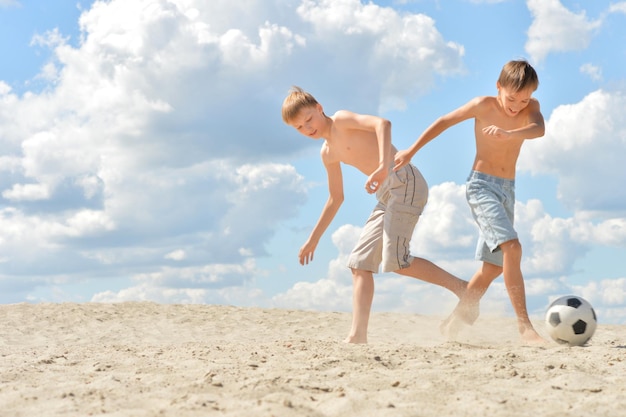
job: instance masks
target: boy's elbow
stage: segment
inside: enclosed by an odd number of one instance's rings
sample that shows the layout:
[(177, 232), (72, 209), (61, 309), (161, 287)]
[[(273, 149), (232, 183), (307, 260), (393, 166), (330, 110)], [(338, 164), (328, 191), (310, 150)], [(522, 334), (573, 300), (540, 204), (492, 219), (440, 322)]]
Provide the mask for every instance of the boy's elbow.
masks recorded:
[(381, 118), (380, 125), (384, 130), (391, 130), (392, 124), (390, 120), (383, 118)]
[(342, 192), (341, 194), (337, 194), (329, 196), (329, 205), (338, 208), (342, 205), (344, 201), (344, 196)]
[(537, 138), (543, 137), (545, 134), (545, 125), (541, 124), (538, 129), (537, 134)]

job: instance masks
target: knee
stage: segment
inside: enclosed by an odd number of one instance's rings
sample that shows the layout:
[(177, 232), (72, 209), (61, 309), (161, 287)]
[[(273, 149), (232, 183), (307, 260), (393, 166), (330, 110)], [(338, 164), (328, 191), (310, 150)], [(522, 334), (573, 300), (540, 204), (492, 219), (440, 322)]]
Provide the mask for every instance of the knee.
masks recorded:
[(355, 281), (372, 280), (373, 278), (373, 272), (365, 270), (351, 268), (353, 280)]
[(495, 279), (502, 273), (503, 269), (502, 267), (497, 265), (485, 262), (483, 264), (482, 270), (481, 270), (483, 278), (489, 281), (493, 281)]
[(514, 239), (501, 244), (500, 247), (504, 256), (512, 256), (521, 257), (522, 253), (522, 246), (518, 239)]

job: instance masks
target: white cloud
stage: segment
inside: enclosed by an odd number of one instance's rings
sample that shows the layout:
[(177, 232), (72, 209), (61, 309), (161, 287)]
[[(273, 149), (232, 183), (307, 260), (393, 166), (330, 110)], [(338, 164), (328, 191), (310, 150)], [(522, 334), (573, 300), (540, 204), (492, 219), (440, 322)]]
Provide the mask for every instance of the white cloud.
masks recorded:
[(475, 245), (478, 230), (466, 202), (465, 191), (465, 186), (449, 182), (430, 187), (428, 202), (423, 214), (420, 218), (416, 227), (411, 244), (411, 251), (419, 256), (430, 258), (438, 258), (445, 257), (450, 259), (463, 258), (462, 253), (467, 254), (469, 248), (472, 253)]
[(560, 52), (580, 50), (587, 48), (594, 33), (602, 24), (601, 20), (591, 20), (587, 18), (585, 12), (575, 13), (569, 10), (558, 0), (527, 0), (527, 5), (534, 18), (533, 22), (528, 31), (528, 39), (525, 46), (526, 50), (535, 62), (543, 61), (550, 52)]
[(280, 308), (294, 308), (302, 310), (348, 311), (351, 311), (352, 287), (327, 279), (322, 279), (315, 282), (298, 282), (291, 288), (284, 293), (277, 294), (272, 299), (273, 305)]
[(186, 256), (185, 251), (180, 249), (173, 251), (166, 254), (164, 258), (169, 259), (177, 261), (184, 260)]
[(28, 201), (48, 199), (51, 193), (48, 187), (42, 184), (13, 184), (12, 188), (2, 192), (2, 196), (6, 199), (12, 201), (21, 201), (23, 200)]
[(63, 36), (60, 32), (58, 28), (55, 28), (46, 32), (42, 35), (36, 33), (31, 40), (30, 46), (38, 45), (36, 46), (42, 46), (50, 48), (54, 48), (58, 46), (66, 44), (70, 38), (67, 36)]
[(302, 19), (312, 24), (315, 31), (315, 37), (309, 38), (308, 46), (323, 55), (332, 55), (327, 59), (334, 63), (342, 81), (345, 73), (358, 78), (367, 73), (375, 74), (380, 83), (380, 90), (375, 100), (380, 101), (380, 111), (404, 108), (406, 99), (432, 89), (435, 74), (448, 75), (461, 73), (464, 69), (461, 60), (464, 54), (463, 46), (453, 42), (446, 41), (436, 28), (434, 20), (428, 16), (421, 14), (400, 14), (391, 8), (381, 7), (372, 3), (363, 4), (358, 0), (304, 0), (298, 8), (298, 12)]
[(138, 283), (134, 286), (115, 291), (108, 290), (94, 295), (90, 301), (97, 302), (120, 302), (138, 300), (148, 300), (167, 303), (227, 303), (235, 298), (240, 305), (242, 301), (239, 297), (249, 297), (248, 301), (243, 303), (248, 306), (251, 301), (263, 301), (261, 291), (257, 289), (247, 289), (246, 284), (253, 281), (260, 273), (254, 259), (247, 259), (240, 264), (214, 264), (186, 267), (180, 267), (166, 266), (157, 271), (148, 273), (141, 273), (132, 277)]
[(87, 236), (91, 234), (98, 234), (104, 231), (110, 231), (115, 230), (115, 224), (107, 215), (107, 214), (101, 211), (91, 210), (80, 210), (67, 219), (67, 226), (72, 231), (67, 234), (70, 236)]
[(590, 63), (584, 63), (580, 68), (581, 73), (587, 74), (593, 81), (598, 81), (602, 80), (602, 72), (601, 68)]
[[(539, 200), (524, 201), (518, 201), (515, 208), (516, 226), (523, 249), (522, 271), (524, 275), (529, 310), (534, 316), (541, 317), (550, 297), (556, 294), (572, 293), (587, 297), (606, 313), (606, 319), (615, 322), (624, 318), (624, 311), (616, 307), (624, 297), (624, 280), (603, 280), (599, 290), (595, 286), (585, 289), (566, 278), (573, 274), (576, 261), (582, 259), (590, 248), (599, 244), (626, 245), (626, 221), (615, 219), (598, 223), (595, 219), (581, 214), (571, 218), (557, 218), (549, 215)], [(414, 233), (411, 248), (413, 254), (427, 259), (461, 278), (469, 280), (480, 265), (474, 258), (474, 250), (478, 233), (465, 199), (464, 185), (444, 183), (431, 187), (428, 205)], [(339, 253), (328, 265), (327, 276), (314, 282), (298, 282), (288, 290), (273, 297), (274, 305), (286, 308), (351, 311), (351, 274), (346, 261), (362, 229), (352, 225), (343, 225), (333, 232), (332, 241)], [(447, 315), (456, 305), (456, 297), (446, 290), (424, 282), (391, 273), (375, 275), (374, 311), (398, 311), (441, 316)], [(509, 298), (501, 276), (491, 286), (481, 302), (482, 314), (500, 315), (512, 314)], [(592, 291), (601, 292), (601, 296)]]
[(0, 96), (5, 96), (10, 93), (11, 89), (11, 88), (8, 84), (3, 81), (0, 80)]
[(148, 301), (160, 303), (191, 304), (213, 304), (236, 305), (244, 307), (257, 306), (262, 304), (263, 300), (261, 292), (257, 289), (249, 289), (233, 287), (217, 290), (213, 290), (202, 288), (177, 288), (153, 286), (146, 284), (140, 284), (140, 285), (124, 289), (117, 292), (113, 291), (107, 291), (94, 295), (91, 302), (112, 303), (131, 301)]
[[(603, 220), (589, 212), (579, 212), (569, 218), (554, 217), (548, 213), (540, 200), (532, 199), (525, 202), (517, 200), (515, 210), (515, 224), (523, 248), (524, 256), (522, 270), (528, 278), (543, 277), (556, 277), (571, 273), (576, 260), (581, 259), (593, 245), (617, 246), (626, 245), (626, 219), (616, 217)], [(465, 184), (443, 183), (430, 188), (429, 201), (415, 231), (411, 245), (411, 249), (414, 254), (434, 261), (445, 269), (469, 280), (479, 264), (473, 260), (478, 231), (465, 199)]]
[(626, 189), (614, 185), (626, 182), (626, 172), (623, 168), (623, 156), (626, 152), (626, 118), (621, 110), (626, 104), (626, 93), (617, 89), (611, 92), (599, 90), (589, 94), (578, 103), (558, 106), (546, 121), (546, 137), (527, 142), (520, 157), (519, 166), (520, 170), (526, 170), (535, 175), (548, 174), (558, 178), (558, 197), (569, 209), (585, 211), (604, 211), (603, 216), (624, 216), (624, 201), (626, 201)]
[(16, 6), (20, 6), (20, 2), (17, 0), (0, 0), (0, 7), (7, 7)]
[[(285, 292), (275, 295), (272, 299), (272, 304), (277, 307), (315, 310), (338, 311), (352, 311), (352, 281), (350, 269), (345, 265), (362, 229), (352, 225), (342, 225), (332, 235), (332, 242), (338, 250), (337, 257), (330, 261), (328, 268), (328, 277), (314, 282), (298, 282)], [(439, 315), (447, 313), (454, 307), (456, 298), (450, 293), (438, 287), (410, 278), (391, 273), (375, 275), (375, 293), (373, 308), (378, 311), (389, 311), (412, 312)]]
[[(227, 268), (266, 254), (266, 246), (281, 221), (294, 217), (306, 199), (307, 185), (291, 165), (275, 161), (291, 160), (311, 142), (292, 138), (296, 135), (280, 122), (279, 106), (292, 81), (311, 78), (331, 89), (338, 85), (363, 95), (349, 96), (347, 107), (365, 96), (372, 111), (384, 103), (395, 103), (431, 88), (433, 77), (461, 72), (462, 47), (445, 41), (429, 18), (353, 1), (331, 2), (303, 2), (300, 8), (285, 0), (264, 2), (133, 0), (98, 1), (80, 15), (80, 37), (70, 45), (68, 36), (55, 29), (33, 37), (32, 44), (52, 50), (52, 59), (41, 67), (39, 79), (47, 85), (39, 92), (13, 93), (10, 86), (0, 80), (0, 190), (5, 207), (0, 216), (5, 232), (0, 244), (4, 259), (1, 274), (6, 281), (33, 273), (32, 287), (59, 279), (65, 282), (89, 276), (136, 276), (141, 285), (106, 297), (154, 296), (162, 301), (170, 288), (172, 300), (218, 299), (217, 290), (189, 293), (178, 287), (240, 284), (248, 280), (249, 269)], [(323, 16), (332, 17), (337, 25), (332, 37), (325, 35)], [(202, 279), (214, 264), (226, 267), (214, 269), (215, 281)], [(336, 45), (359, 46), (351, 56)], [(315, 71), (310, 71), (311, 62), (325, 62)]]
[(613, 13), (616, 12), (626, 13), (626, 2), (618, 2), (610, 4), (609, 8), (609, 12)]
[(609, 280), (591, 281), (583, 285), (573, 286), (572, 293), (580, 295), (592, 304), (597, 314), (599, 323), (623, 323), (626, 319), (626, 311), (623, 307), (626, 302), (626, 277)]

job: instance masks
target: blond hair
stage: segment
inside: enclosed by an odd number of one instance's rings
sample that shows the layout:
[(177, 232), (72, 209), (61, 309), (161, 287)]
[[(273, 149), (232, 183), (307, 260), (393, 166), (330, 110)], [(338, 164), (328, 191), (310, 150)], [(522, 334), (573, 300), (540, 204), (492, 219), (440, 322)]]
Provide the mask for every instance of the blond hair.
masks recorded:
[(533, 67), (525, 60), (512, 60), (504, 65), (501, 71), (498, 81), (501, 86), (505, 88), (510, 88), (516, 92), (523, 90), (530, 89), (534, 91), (538, 88), (539, 82), (537, 74)]
[(296, 117), (303, 108), (314, 106), (318, 104), (317, 100), (309, 93), (297, 86), (293, 86), (290, 90), (282, 105), (282, 117), (284, 122), (288, 123)]

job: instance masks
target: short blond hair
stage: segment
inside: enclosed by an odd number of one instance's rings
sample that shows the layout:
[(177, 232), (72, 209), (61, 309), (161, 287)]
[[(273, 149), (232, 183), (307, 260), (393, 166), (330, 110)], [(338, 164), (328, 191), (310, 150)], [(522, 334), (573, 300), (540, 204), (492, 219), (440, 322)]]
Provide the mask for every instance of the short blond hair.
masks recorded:
[(309, 93), (297, 86), (293, 86), (290, 90), (282, 105), (282, 117), (284, 122), (288, 124), (296, 117), (303, 108), (314, 106), (319, 104), (315, 98)]
[(538, 88), (539, 82), (537, 73), (531, 65), (525, 60), (512, 60), (504, 65), (501, 71), (498, 81), (501, 86), (505, 88), (510, 88), (516, 92), (523, 90), (530, 89), (534, 91)]

